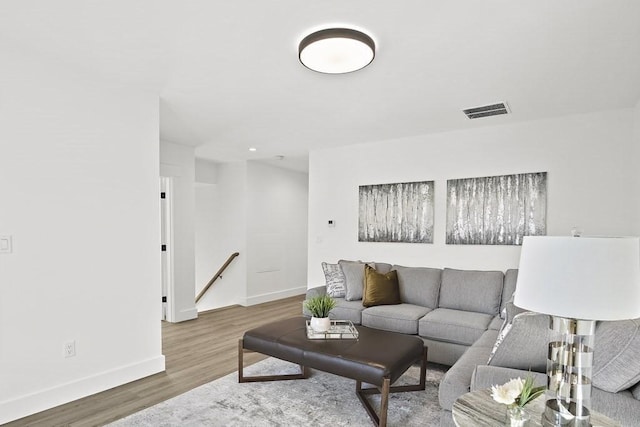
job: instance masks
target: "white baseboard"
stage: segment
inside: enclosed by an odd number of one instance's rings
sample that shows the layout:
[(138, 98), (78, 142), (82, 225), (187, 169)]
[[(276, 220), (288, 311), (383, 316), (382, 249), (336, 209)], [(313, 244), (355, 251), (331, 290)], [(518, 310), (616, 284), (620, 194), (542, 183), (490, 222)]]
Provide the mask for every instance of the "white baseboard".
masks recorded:
[(306, 286), (301, 287), (293, 288), (274, 292), (251, 296), (247, 297), (242, 305), (247, 306), (254, 305), (262, 303), (281, 299), (298, 295), (305, 294), (307, 290)]
[(198, 317), (198, 311), (196, 307), (194, 305), (194, 307), (187, 309), (182, 310), (176, 313), (172, 323), (176, 323), (185, 321), (195, 319)]
[(0, 425), (15, 420), (106, 390), (127, 383), (161, 372), (165, 371), (165, 356), (156, 357), (70, 382), (39, 391), (13, 399), (0, 402)]

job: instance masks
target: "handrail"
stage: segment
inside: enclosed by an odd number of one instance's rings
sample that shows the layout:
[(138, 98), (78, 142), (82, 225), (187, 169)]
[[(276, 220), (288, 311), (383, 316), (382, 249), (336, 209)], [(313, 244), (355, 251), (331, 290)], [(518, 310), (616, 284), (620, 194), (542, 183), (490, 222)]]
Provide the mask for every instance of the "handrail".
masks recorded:
[(195, 302), (197, 303), (219, 277), (222, 277), (222, 274), (231, 262), (238, 256), (239, 256), (239, 252), (234, 252), (236, 253), (231, 254), (227, 260), (211, 279), (203, 289), (198, 295)]

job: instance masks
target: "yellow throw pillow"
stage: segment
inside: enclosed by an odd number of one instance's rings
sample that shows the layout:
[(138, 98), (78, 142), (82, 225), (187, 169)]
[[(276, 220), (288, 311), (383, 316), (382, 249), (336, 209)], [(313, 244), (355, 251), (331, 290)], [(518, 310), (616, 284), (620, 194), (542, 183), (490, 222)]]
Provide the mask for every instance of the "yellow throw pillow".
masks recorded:
[(396, 269), (385, 274), (379, 273), (373, 268), (367, 265), (365, 268), (365, 273), (363, 295), (363, 306), (368, 307), (379, 305), (384, 305), (401, 304), (400, 298), (399, 287)]

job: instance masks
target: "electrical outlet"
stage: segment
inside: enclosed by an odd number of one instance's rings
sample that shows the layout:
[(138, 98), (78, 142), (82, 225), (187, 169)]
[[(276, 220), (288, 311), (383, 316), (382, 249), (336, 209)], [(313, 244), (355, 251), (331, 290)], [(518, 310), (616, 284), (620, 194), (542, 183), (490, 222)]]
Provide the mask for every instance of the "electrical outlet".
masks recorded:
[(76, 350), (75, 341), (69, 341), (64, 343), (64, 357), (67, 358), (74, 357), (76, 354)]

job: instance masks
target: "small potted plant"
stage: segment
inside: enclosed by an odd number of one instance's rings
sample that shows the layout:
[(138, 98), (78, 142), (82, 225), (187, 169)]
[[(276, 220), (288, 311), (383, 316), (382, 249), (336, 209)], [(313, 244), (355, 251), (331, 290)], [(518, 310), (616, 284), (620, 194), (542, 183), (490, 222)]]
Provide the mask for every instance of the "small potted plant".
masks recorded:
[(311, 321), (311, 328), (315, 331), (320, 332), (324, 332), (328, 331), (331, 325), (329, 317), (329, 312), (337, 305), (334, 299), (327, 295), (313, 297), (305, 301), (304, 305), (308, 309), (312, 316)]
[(545, 392), (545, 386), (534, 387), (534, 381), (532, 377), (528, 377), (524, 380), (520, 378), (512, 379), (501, 386), (495, 385), (491, 387), (491, 396), (496, 402), (506, 404), (507, 406), (507, 425), (514, 427), (522, 427), (527, 425), (529, 419), (528, 415), (524, 412), (524, 406)]

